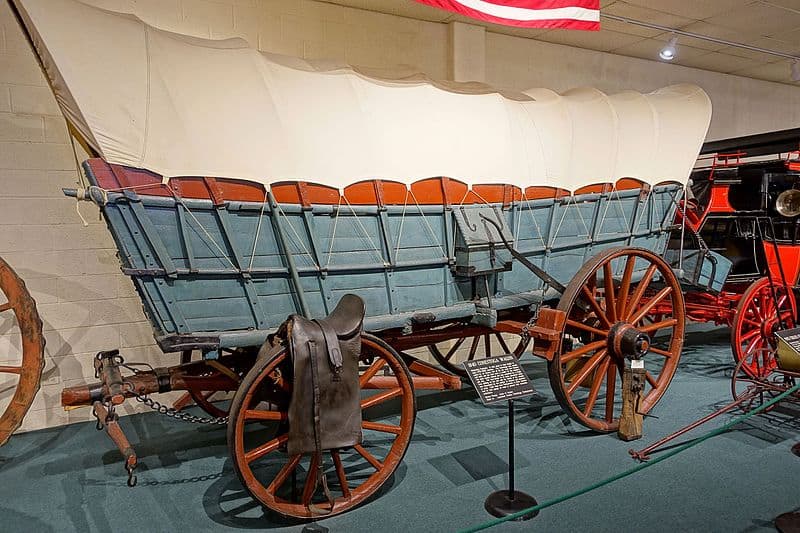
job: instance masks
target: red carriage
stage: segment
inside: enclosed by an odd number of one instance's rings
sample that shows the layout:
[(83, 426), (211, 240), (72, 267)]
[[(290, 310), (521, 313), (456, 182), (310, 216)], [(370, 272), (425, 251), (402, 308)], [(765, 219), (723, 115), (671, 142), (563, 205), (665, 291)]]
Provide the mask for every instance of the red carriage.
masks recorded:
[[(800, 130), (783, 131), (706, 143), (692, 175), (691, 193), (685, 204), (685, 219), (678, 213), (680, 228), (673, 235), (672, 249), (682, 248), (684, 260), (695, 255), (713, 258), (705, 268), (730, 269), (723, 285), (705, 292), (688, 290), (685, 298), (687, 319), (698, 322), (710, 322), (731, 327), (731, 344), (736, 363), (746, 360), (742, 370), (754, 376), (766, 375), (776, 366), (772, 354), (775, 347), (774, 331), (793, 326), (796, 322), (796, 290), (800, 273), (799, 212), (798, 207), (800, 171), (797, 148), (800, 144)], [(754, 353), (764, 354), (760, 359), (752, 357)], [(697, 278), (696, 272), (683, 275)], [(667, 310), (655, 308), (656, 314)]]

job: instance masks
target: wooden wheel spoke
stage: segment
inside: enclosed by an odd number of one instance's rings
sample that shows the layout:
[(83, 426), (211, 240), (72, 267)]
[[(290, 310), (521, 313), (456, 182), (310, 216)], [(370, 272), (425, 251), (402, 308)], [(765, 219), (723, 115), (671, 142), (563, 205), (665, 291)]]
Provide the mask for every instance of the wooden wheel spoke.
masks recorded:
[(607, 373), (610, 362), (610, 358), (606, 358), (598, 369), (592, 383), (585, 407), (584, 407), (583, 411), (586, 416), (590, 416), (596, 402), (602, 382), (607, 377)]
[(585, 345), (577, 349), (567, 353), (560, 356), (560, 362), (563, 364), (582, 356), (590, 352), (601, 348), (607, 344), (607, 341), (605, 339), (600, 341), (596, 341)]
[(469, 352), (468, 359), (470, 361), (474, 360), (475, 355), (479, 344), (480, 338), (479, 336), (474, 336), (471, 344)]
[(641, 308), (637, 309), (636, 314), (629, 318), (628, 321), (632, 324), (636, 324), (641, 320), (659, 303), (665, 298), (671, 294), (672, 288), (668, 286), (660, 290), (654, 297), (649, 299)]
[(605, 403), (605, 419), (608, 423), (613, 421), (614, 405), (615, 397), (616, 375), (617, 368), (615, 364), (611, 364), (608, 368), (607, 373), (607, 385)]
[(267, 492), (274, 495), (284, 483), (289, 476), (297, 467), (302, 457), (301, 453), (291, 457), (288, 462), (284, 465), (267, 488)]
[(0, 365), (0, 373), (8, 373), (20, 375), (22, 374), (23, 368), (22, 366), (12, 366)]
[(369, 367), (360, 377), (359, 381), (359, 385), (362, 389), (368, 383), (371, 378), (375, 376), (380, 369), (387, 363), (383, 358), (377, 358)]
[(587, 302), (594, 311), (596, 315), (601, 321), (605, 327), (610, 329), (611, 325), (607, 317), (592, 293), (585, 284), (581, 289), (583, 296), (583, 300)]
[(608, 330), (602, 330), (574, 320), (567, 319), (566, 324), (571, 327), (578, 329), (604, 337), (608, 337)]
[(288, 435), (281, 435), (245, 453), (245, 462), (250, 463), (276, 450), (288, 440)]
[(674, 355), (673, 353), (663, 349), (655, 347), (651, 345), (649, 349), (649, 353), (654, 353), (669, 358), (673, 356)]
[(625, 314), (621, 315), (619, 319), (626, 320), (632, 323), (634, 322), (626, 318), (626, 315), (629, 315), (636, 305), (642, 298), (652, 279), (655, 273), (657, 268), (655, 264), (651, 264), (638, 284), (630, 300), (630, 307), (626, 303), (625, 310)]
[(344, 497), (349, 499), (351, 495), (343, 464), (338, 450), (332, 450), (331, 455), (334, 463), (335, 469), (340, 486)]
[(247, 421), (257, 420), (264, 421), (273, 421), (288, 420), (288, 412), (278, 411), (260, 410), (252, 409), (244, 411), (244, 419)]
[(615, 323), (617, 320), (616, 300), (614, 292), (614, 284), (613, 275), (611, 267), (611, 261), (605, 263), (603, 267), (604, 273), (604, 287), (605, 309), (611, 323)]
[(312, 456), (303, 489), (301, 502), (306, 506), (310, 503), (315, 491), (317, 484), (320, 466), (320, 454), (314, 453)]
[(396, 387), (361, 400), (361, 408), (366, 409), (387, 401), (388, 401), (403, 394), (402, 388)]
[(382, 423), (379, 423), (366, 420), (362, 422), (362, 428), (366, 430), (370, 430), (399, 435), (402, 431), (402, 428), (400, 426)]
[(456, 341), (447, 353), (445, 357), (445, 358), (448, 362), (457, 351), (461, 345), (465, 342), (466, 338), (465, 337), (461, 337)]
[(621, 317), (625, 316), (626, 310), (626, 305), (629, 294), (633, 271), (635, 264), (635, 256), (628, 256), (626, 262), (620, 287), (620, 291), (617, 295), (617, 315), (615, 316)]
[(513, 352), (511, 351), (500, 333), (496, 333), (495, 335), (504, 353), (508, 354), (512, 354)]
[(669, 319), (644, 326), (638, 328), (639, 331), (645, 333), (651, 333), (667, 327), (671, 327), (677, 324), (677, 320), (673, 319)]
[(366, 460), (377, 470), (383, 469), (383, 463), (376, 458), (360, 444), (354, 445), (354, 449)]
[(656, 389), (658, 386), (657, 380), (654, 377), (648, 370), (645, 375), (646, 379), (653, 389)]
[(567, 390), (570, 397), (586, 378), (607, 355), (607, 349), (602, 349), (589, 359), (573, 379), (573, 380)]
[(743, 319), (744, 323), (749, 325), (755, 328), (760, 328), (761, 324), (758, 322), (752, 319), (745, 317)]

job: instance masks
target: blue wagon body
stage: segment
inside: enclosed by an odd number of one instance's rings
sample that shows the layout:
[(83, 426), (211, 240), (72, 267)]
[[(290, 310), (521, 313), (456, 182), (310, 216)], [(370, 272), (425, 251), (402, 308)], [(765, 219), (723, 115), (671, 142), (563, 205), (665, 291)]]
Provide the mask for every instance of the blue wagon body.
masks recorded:
[[(457, 320), (491, 323), (498, 310), (537, 305), (560, 294), (517, 261), (512, 261), (497, 237), (467, 230), (480, 215), (492, 217), (502, 225), (514, 248), (565, 286), (587, 259), (607, 248), (621, 246), (646, 248), (660, 255), (665, 251), (681, 188), (678, 184), (662, 184), (646, 190), (633, 189), (500, 204), (473, 204), (454, 206), (408, 204), (392, 206), (278, 204), (268, 192), (264, 202), (226, 201), (220, 206), (209, 200), (139, 194), (133, 189), (104, 192), (102, 206), (119, 251), (124, 272), (134, 280), (162, 348), (171, 350), (192, 345), (208, 349), (258, 345), (292, 312), (318, 317), (328, 313), (344, 293), (355, 292), (367, 302), (367, 330), (376, 331)], [(459, 274), (472, 268), (482, 274), (477, 276)], [(91, 182), (98, 185), (89, 165), (85, 166)]]

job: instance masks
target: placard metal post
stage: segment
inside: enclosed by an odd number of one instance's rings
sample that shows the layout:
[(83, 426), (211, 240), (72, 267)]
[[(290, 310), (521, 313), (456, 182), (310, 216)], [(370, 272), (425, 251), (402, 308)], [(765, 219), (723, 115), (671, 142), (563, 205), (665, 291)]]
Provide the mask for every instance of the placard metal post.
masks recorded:
[[(508, 489), (495, 491), (488, 496), (483, 505), (492, 516), (503, 517), (523, 511), (537, 505), (536, 499), (526, 493), (516, 490), (515, 483), (514, 409), (514, 399), (529, 396), (535, 392), (530, 381), (514, 355), (509, 354), (476, 361), (466, 361), (464, 366), (483, 403), (488, 404), (506, 400), (508, 405), (508, 449), (509, 483)], [(514, 519), (518, 521), (528, 520), (538, 515), (539, 511), (537, 510), (522, 515)]]

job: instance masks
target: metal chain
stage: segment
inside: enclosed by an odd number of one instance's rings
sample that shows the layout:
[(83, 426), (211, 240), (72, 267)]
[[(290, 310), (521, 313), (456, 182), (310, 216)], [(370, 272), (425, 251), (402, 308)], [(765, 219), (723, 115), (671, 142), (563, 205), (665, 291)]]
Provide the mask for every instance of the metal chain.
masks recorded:
[(523, 343), (527, 345), (531, 337), (530, 333), (530, 329), (535, 325), (538, 319), (539, 311), (540, 307), (537, 307), (530, 317), (528, 321), (523, 327), (521, 331), (521, 338)]
[(142, 403), (153, 410), (169, 417), (191, 423), (213, 425), (227, 425), (229, 418), (228, 416), (222, 417), (205, 417), (193, 415), (185, 412), (179, 411), (171, 407), (166, 406), (144, 394), (134, 393), (134, 397), (138, 402)]

